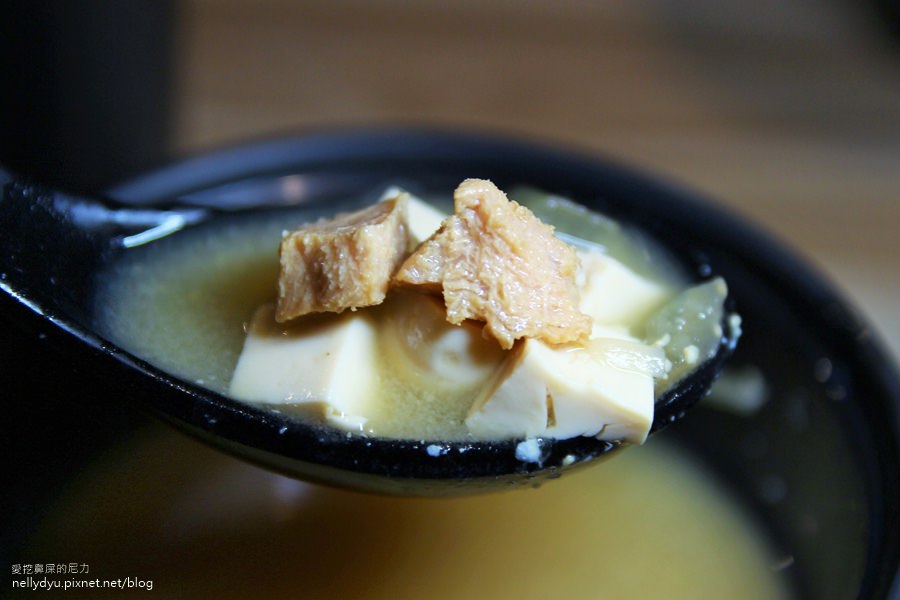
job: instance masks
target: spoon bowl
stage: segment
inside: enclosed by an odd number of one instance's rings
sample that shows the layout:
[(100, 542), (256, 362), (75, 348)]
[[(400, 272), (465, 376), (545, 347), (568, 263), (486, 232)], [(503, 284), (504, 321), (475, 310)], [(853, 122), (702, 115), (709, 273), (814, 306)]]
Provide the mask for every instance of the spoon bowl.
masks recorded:
[[(182, 162), (110, 190), (104, 199), (79, 198), (6, 176), (0, 210), (0, 307), (5, 315), (61, 347), (70, 365), (92, 375), (91, 397), (140, 404), (184, 431), (232, 454), (296, 478), (384, 493), (415, 495), (465, 494), (535, 484), (611, 454), (624, 444), (582, 437), (565, 440), (538, 438), (539, 458), (525, 461), (516, 456), (520, 440), (485, 442), (429, 440), (391, 440), (350, 434), (237, 401), (174, 376), (127, 352), (101, 335), (93, 310), (98, 273), (136, 246), (150, 244), (177, 231), (220, 218), (305, 204), (331, 206), (334, 213), (342, 201), (397, 183), (423, 194), (448, 193), (461, 180), (472, 175), (491, 179), (500, 186), (528, 185), (562, 195), (625, 222), (634, 223), (661, 242), (699, 278), (717, 271), (709, 256), (708, 226), (716, 211), (687, 195), (611, 163), (511, 140), (427, 131), (397, 129), (310, 135), (225, 150)], [(707, 392), (738, 337), (726, 318), (717, 354), (657, 399), (652, 433), (679, 419)]]

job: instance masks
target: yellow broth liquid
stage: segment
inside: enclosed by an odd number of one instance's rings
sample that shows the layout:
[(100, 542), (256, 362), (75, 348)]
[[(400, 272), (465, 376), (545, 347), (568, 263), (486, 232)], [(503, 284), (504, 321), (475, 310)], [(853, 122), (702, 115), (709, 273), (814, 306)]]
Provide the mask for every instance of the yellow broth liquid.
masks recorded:
[[(153, 581), (152, 598), (211, 598), (460, 599), (620, 599), (761, 600), (789, 598), (786, 585), (774, 566), (779, 562), (746, 515), (700, 464), (668, 442), (655, 438), (645, 446), (629, 448), (605, 463), (570, 474), (537, 488), (457, 499), (418, 499), (383, 497), (336, 490), (283, 478), (224, 456), (174, 432), (155, 427), (81, 472), (50, 510), (22, 561), (76, 561), (90, 565), (89, 579), (134, 578)], [(73, 588), (65, 597), (118, 597), (117, 592)]]

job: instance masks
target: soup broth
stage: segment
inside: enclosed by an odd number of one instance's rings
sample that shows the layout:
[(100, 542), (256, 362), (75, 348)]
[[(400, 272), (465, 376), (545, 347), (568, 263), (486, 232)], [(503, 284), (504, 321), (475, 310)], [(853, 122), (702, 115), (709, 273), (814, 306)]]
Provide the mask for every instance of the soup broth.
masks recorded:
[[(31, 560), (77, 560), (90, 566), (90, 579), (128, 577), (152, 581), (154, 597), (395, 599), (400, 598), (567, 599), (634, 598), (761, 600), (789, 598), (787, 587), (774, 566), (780, 562), (749, 519), (695, 460), (664, 440), (625, 450), (617, 458), (543, 487), (477, 497), (450, 499), (390, 498), (340, 491), (286, 479), (230, 459), (173, 432), (153, 430), (80, 474), (44, 520), (27, 556)], [(98, 590), (68, 590), (71, 597), (98, 597)]]

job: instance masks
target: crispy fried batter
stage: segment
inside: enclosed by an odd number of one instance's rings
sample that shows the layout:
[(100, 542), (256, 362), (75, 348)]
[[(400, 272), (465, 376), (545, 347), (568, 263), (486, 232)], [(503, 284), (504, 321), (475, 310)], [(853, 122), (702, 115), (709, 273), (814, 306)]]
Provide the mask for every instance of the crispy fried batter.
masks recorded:
[(503, 348), (511, 348), (515, 340), (527, 336), (541, 339), (550, 343), (562, 343), (586, 338), (590, 333), (591, 319), (578, 310), (578, 293), (575, 281), (577, 259), (574, 249), (555, 237), (553, 228), (541, 222), (526, 208), (511, 200), (489, 180), (467, 179), (455, 191), (455, 214), (444, 220), (440, 230), (422, 244), (403, 264), (395, 276), (395, 281), (401, 285), (419, 287), (425, 291), (442, 290), (449, 322), (458, 324), (467, 319), (485, 321), (485, 333), (495, 338)]
[(313, 312), (335, 312), (378, 304), (384, 300), (392, 276), (407, 254), (406, 196), (402, 195), (361, 210), (303, 226), (285, 235), (279, 249), (281, 268), (278, 285), (279, 291), (276, 320), (282, 322)]

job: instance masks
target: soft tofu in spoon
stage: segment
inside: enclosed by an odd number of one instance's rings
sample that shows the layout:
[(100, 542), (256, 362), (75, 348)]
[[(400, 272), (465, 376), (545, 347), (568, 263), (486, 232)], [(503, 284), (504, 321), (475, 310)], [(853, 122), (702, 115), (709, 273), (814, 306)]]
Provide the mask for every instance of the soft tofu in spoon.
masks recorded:
[(543, 436), (564, 439), (580, 436), (593, 436), (609, 441), (620, 440), (642, 443), (648, 434), (653, 419), (654, 389), (654, 371), (664, 368), (665, 358), (661, 349), (630, 341), (613, 338), (597, 338), (584, 343), (551, 346), (535, 339), (522, 340), (516, 344), (490, 384), (476, 400), (466, 421), (470, 430), (479, 437), (501, 439)]
[[(379, 435), (385, 373), (406, 383), (410, 394), (422, 393), (423, 382), (439, 391), (446, 388), (447, 402), (461, 402), (457, 424), (465, 424), (466, 435), (479, 439), (517, 439), (543, 436), (561, 439), (585, 436), (642, 443), (654, 420), (655, 382), (664, 379), (672, 366), (662, 347), (643, 341), (634, 330), (674, 296), (671, 287), (638, 274), (597, 247), (576, 250), (558, 238), (526, 208), (511, 201), (489, 181), (469, 179), (456, 188), (454, 214), (444, 218), (432, 206), (394, 189), (376, 206), (304, 227), (284, 237), (278, 315), (262, 308), (252, 321), (230, 391), (237, 398), (279, 404), (320, 403), (325, 420), (336, 427)], [(275, 325), (275, 320), (293, 319), (288, 327)], [(341, 314), (309, 315), (322, 310)]]
[(378, 379), (375, 359), (377, 355), (376, 328), (370, 316), (361, 311), (332, 314), (310, 315), (301, 322), (284, 325), (276, 322), (274, 306), (268, 303), (257, 310), (249, 325), (243, 349), (235, 369), (229, 392), (235, 398), (278, 405), (304, 405), (317, 407), (326, 422), (342, 429), (361, 430), (372, 411), (372, 390)]

